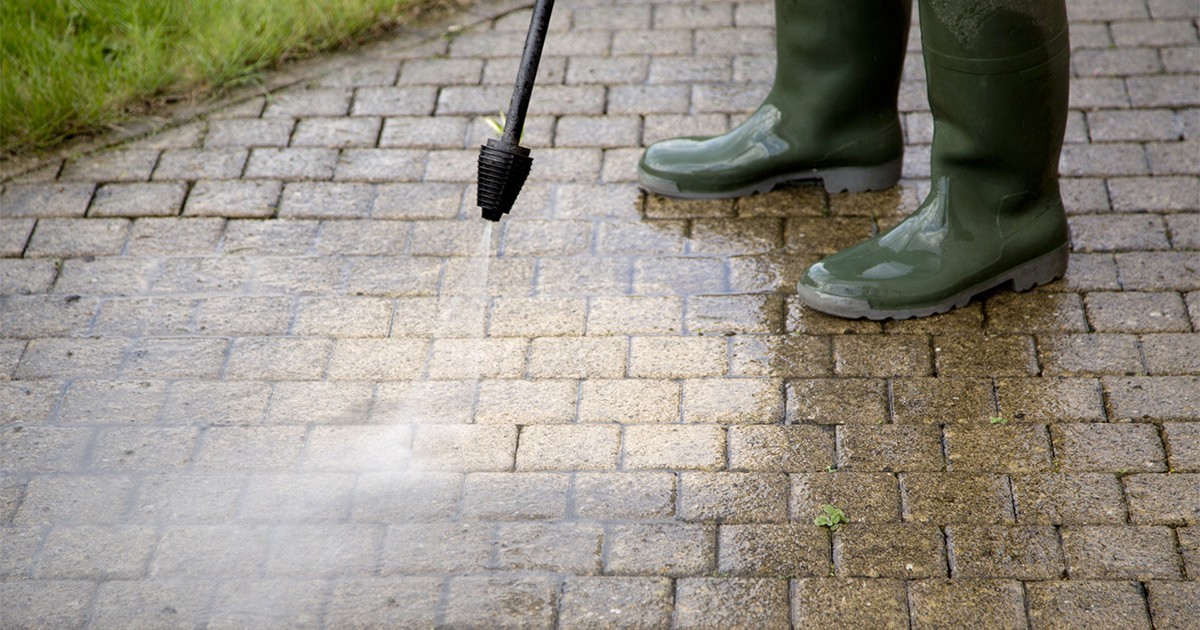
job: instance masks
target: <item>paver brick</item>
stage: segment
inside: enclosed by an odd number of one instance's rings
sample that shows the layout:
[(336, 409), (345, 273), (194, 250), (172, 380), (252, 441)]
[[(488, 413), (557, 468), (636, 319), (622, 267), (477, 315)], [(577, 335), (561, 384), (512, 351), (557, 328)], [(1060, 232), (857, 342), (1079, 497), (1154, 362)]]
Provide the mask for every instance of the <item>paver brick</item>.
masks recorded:
[(266, 560), (270, 541), (270, 529), (264, 526), (242, 526), (216, 525), (212, 526), (185, 526), (168, 528), (163, 534), (156, 550), (149, 573), (156, 577), (253, 577), (258, 574), (260, 565)]
[(1056, 468), (1065, 472), (1096, 471), (1159, 472), (1166, 470), (1165, 454), (1156, 426), (1142, 424), (1055, 424), (1050, 428), (1054, 443)]
[(1033, 376), (1037, 371), (1032, 338), (1025, 335), (971, 336), (951, 335), (934, 337), (934, 346), (937, 374), (947, 376)]
[(823, 424), (880, 424), (887, 420), (887, 405), (886, 382), (880, 379), (851, 379), (812, 379), (792, 380), (787, 382), (787, 400), (786, 417), (789, 422), (797, 422)]
[(1058, 335), (1039, 337), (1039, 353), (1045, 374), (1057, 376), (1088, 376), (1102, 374), (1123, 374), (1128, 375), (1145, 373), (1136, 336), (1121, 334), (1076, 334), (1072, 335)]
[(1200, 472), (1200, 426), (1189, 423), (1165, 423), (1161, 426), (1169, 463), (1169, 470), (1180, 472)]
[(15, 373), (17, 379), (61, 378), (111, 378), (115, 376), (125, 355), (127, 341), (123, 339), (89, 339), (46, 338), (30, 340)]
[(126, 219), (92, 219), (85, 221), (65, 219), (39, 219), (24, 253), (28, 257), (57, 257), (66, 258), (120, 254), (130, 230), (130, 222)]
[(1101, 473), (1041, 473), (1043, 474), (1014, 475), (1011, 481), (1017, 521), (1026, 524), (1047, 524), (1064, 525), (1087, 524), (1123, 524), (1126, 519), (1126, 511), (1120, 482), (1115, 476)]
[(784, 399), (782, 382), (774, 379), (689, 379), (683, 383), (683, 422), (705, 422), (750, 424), (757, 423), (775, 423), (783, 420), (784, 414)]
[(577, 575), (598, 574), (601, 561), (600, 550), (603, 531), (599, 525), (572, 523), (522, 523), (502, 523), (497, 528), (497, 567), (501, 570), (515, 570), (565, 572)]
[(533, 381), (511, 380), (491, 380), (481, 383), (476, 418), (477, 423), (499, 423), (530, 424), (571, 422), (576, 418), (579, 383), (572, 380), (545, 380)]
[(1040, 378), (1016, 379), (997, 379), (995, 388), (1000, 416), (1012, 421), (1039, 422), (1102, 421), (1105, 417), (1100, 385), (1095, 378), (1049, 378), (1044, 376)]
[(506, 577), (502, 574), (490, 575), (454, 577), (450, 579), (447, 592), (445, 624), (456, 627), (464, 627), (488, 625), (521, 626), (532, 628), (552, 628), (559, 588), (556, 579), (548, 576)]
[(709, 524), (667, 522), (663, 523), (640, 523), (611, 525), (606, 529), (604, 567), (606, 574), (625, 575), (656, 575), (678, 577), (707, 574), (716, 567), (717, 526)]
[(1194, 376), (1162, 377), (1104, 377), (1102, 381), (1110, 418), (1117, 419), (1150, 420), (1194, 420), (1200, 417), (1200, 378)]
[(517, 444), (517, 428), (512, 425), (423, 425), (415, 432), (413, 440), (413, 464), (415, 468), (434, 470), (488, 471), (501, 471), (510, 470), (514, 464)]
[(619, 454), (620, 437), (618, 427), (594, 425), (585, 426), (531, 425), (522, 428), (516, 458), (517, 470), (612, 470), (616, 468)]
[(265, 218), (275, 215), (282, 186), (279, 181), (225, 181), (201, 180), (194, 184), (188, 196), (183, 212), (183, 216), (212, 216), (236, 218)]
[(1133, 579), (1140, 580), (1163, 579), (1172, 580), (1181, 578), (1180, 560), (1176, 551), (1175, 539), (1168, 527), (1069, 526), (1062, 528), (1061, 537), (1069, 574), (1074, 579), (1097, 579), (1110, 580)]
[(831, 561), (829, 537), (825, 532), (807, 523), (763, 524), (721, 525), (719, 533), (719, 547), (718, 570), (729, 575), (740, 577), (776, 577), (815, 576), (827, 574)]
[(159, 580), (133, 581), (114, 580), (101, 583), (96, 591), (94, 604), (96, 608), (92, 622), (102, 627), (160, 627), (172, 624), (200, 624), (206, 621), (211, 611), (210, 604), (217, 585), (189, 580), (172, 578)]
[(1185, 308), (1178, 293), (1135, 293), (1097, 292), (1088, 294), (1086, 301), (1089, 319), (1095, 330), (1102, 332), (1185, 332), (1189, 330)]
[(833, 556), (839, 577), (897, 578), (904, 579), (943, 577), (947, 575), (945, 545), (941, 530), (932, 525), (906, 523), (902, 524), (852, 524), (843, 526), (835, 535), (833, 545)]
[(1057, 579), (1066, 572), (1057, 532), (1053, 526), (1004, 526), (952, 525), (945, 528), (952, 576), (956, 578), (1010, 578), (1022, 580), (1040, 580)]
[(768, 472), (773, 471), (794, 472), (817, 471), (833, 465), (834, 453), (834, 434), (826, 428), (797, 425), (779, 426), (775, 425), (747, 426), (731, 426), (728, 433), (729, 449), (729, 469), (737, 471)]
[(381, 526), (348, 524), (327, 524), (320, 525), (306, 524), (277, 527), (274, 532), (274, 540), (265, 565), (266, 574), (271, 578), (300, 576), (311, 578), (365, 573), (374, 570), (385, 533)]
[(821, 627), (833, 624), (843, 624), (856, 627), (869, 627), (890, 630), (901, 630), (909, 627), (907, 604), (904, 583), (897, 580), (880, 579), (803, 578), (792, 581), (791, 600), (791, 618), (794, 625), (804, 627)]
[(680, 511), (678, 518), (688, 521), (718, 521), (724, 523), (768, 523), (785, 521), (787, 516), (789, 490), (786, 476), (766, 473), (733, 473), (690, 472), (681, 474), (679, 479)]
[(860, 425), (844, 425), (837, 427), (838, 470), (875, 472), (920, 471), (939, 471), (944, 468), (942, 438), (942, 432), (935, 426), (911, 426), (889, 425), (880, 426)]
[(91, 455), (89, 467), (98, 470), (126, 470), (139, 471), (162, 470), (182, 470), (191, 460), (191, 456), (200, 429), (188, 427), (177, 427), (146, 429), (140, 428), (118, 427), (102, 429), (98, 434)]
[(445, 522), (456, 513), (459, 505), (463, 478), (461, 474), (451, 473), (402, 471), (396, 469), (395, 462), (386, 469), (359, 475), (351, 511), (351, 518), (353, 522), (390, 524), (408, 522), (431, 523)]
[(993, 416), (996, 407), (991, 385), (986, 379), (972, 378), (905, 378), (891, 380), (891, 410), (894, 421), (899, 424), (979, 422)]
[(723, 375), (727, 370), (727, 345), (724, 339), (700, 337), (635, 337), (631, 340), (629, 376), (643, 378), (685, 378)]
[(1151, 628), (1150, 621), (1146, 616), (1146, 601), (1137, 582), (1090, 581), (1076, 580), (1050, 581), (1026, 583), (1028, 613), (1032, 629), (1052, 628), (1075, 629), (1093, 628), (1095, 624), (1115, 624), (1125, 628)]
[(668, 472), (579, 472), (574, 475), (573, 486), (574, 495), (571, 507), (573, 516), (586, 519), (649, 520), (669, 519), (675, 514), (676, 475)]
[(1024, 594), (1019, 581), (1003, 579), (964, 580), (927, 579), (908, 582), (908, 599), (913, 627), (965, 627), (982, 623), (995, 628), (1027, 628)]
[(37, 579), (136, 579), (145, 575), (156, 542), (157, 534), (153, 528), (140, 526), (123, 526), (79, 525), (56, 527), (48, 534), (32, 576)]
[(558, 620), (564, 627), (577, 628), (642, 627), (665, 627), (671, 624), (673, 605), (673, 585), (667, 578), (647, 577), (573, 576), (565, 580), (559, 605)]
[(1008, 524), (1013, 522), (1014, 518), (1010, 487), (1007, 479), (1004, 475), (951, 473), (947, 474), (925, 473), (907, 473), (901, 477), (902, 506), (905, 520), (924, 523), (995, 524)]
[(1195, 498), (1200, 495), (1200, 475), (1178, 473), (1168, 475), (1138, 474), (1123, 478), (1131, 522), (1138, 524), (1193, 525), (1200, 521), (1200, 505)]
[(791, 502), (789, 510), (792, 519), (804, 523), (810, 523), (825, 505), (832, 505), (844, 510), (845, 518), (851, 523), (883, 523), (900, 521), (900, 510), (899, 493), (896, 478), (890, 474), (880, 473), (831, 472), (791, 474)]
[(441, 580), (431, 577), (418, 577), (397, 576), (393, 577), (361, 577), (339, 580), (333, 589), (325, 615), (326, 623), (341, 627), (370, 625), (374, 624), (397, 625), (407, 623), (433, 626), (436, 621), (436, 608), (440, 593)]
[(758, 578), (709, 578), (695, 577), (676, 580), (674, 625), (679, 628), (748, 627), (771, 629), (789, 627), (788, 592), (788, 584), (785, 580)]
[(1197, 602), (1200, 602), (1200, 582), (1154, 582), (1147, 585), (1149, 609), (1155, 628), (1186, 628), (1189, 623), (1193, 623), (1197, 613)]
[(464, 519), (489, 521), (563, 519), (566, 511), (569, 478), (567, 474), (535, 472), (507, 473), (503, 472), (475, 472), (466, 476), (463, 488), (461, 514)]
[(726, 430), (720, 426), (706, 425), (669, 426), (665, 425), (631, 425), (624, 429), (622, 467), (631, 470), (648, 469), (720, 470), (726, 463)]
[(186, 194), (186, 187), (183, 183), (173, 182), (156, 182), (152, 183), (124, 183), (104, 184), (97, 190), (89, 211), (89, 216), (102, 217), (156, 216), (174, 216), (179, 214)]
[(1029, 472), (1048, 471), (1051, 467), (1051, 443), (1044, 425), (998, 425), (969, 427), (947, 426), (945, 432), (947, 470), (954, 472)]
[(92, 198), (95, 185), (91, 183), (7, 183), (0, 195), (0, 205), (6, 220), (13, 217), (83, 217)]
[(0, 624), (13, 627), (30, 626), (56, 627), (81, 625), (85, 623), (96, 587), (95, 582), (78, 580), (19, 580), (0, 582), (0, 597), (11, 604), (0, 609)]

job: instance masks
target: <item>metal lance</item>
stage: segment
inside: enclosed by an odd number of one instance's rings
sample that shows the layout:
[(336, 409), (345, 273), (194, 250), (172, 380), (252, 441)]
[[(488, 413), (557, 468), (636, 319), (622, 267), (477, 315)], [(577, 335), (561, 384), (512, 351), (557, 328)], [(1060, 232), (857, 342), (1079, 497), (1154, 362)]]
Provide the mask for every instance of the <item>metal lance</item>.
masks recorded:
[(505, 122), (503, 136), (498, 139), (490, 139), (482, 146), (478, 161), (477, 203), (485, 220), (497, 221), (511, 210), (530, 171), (532, 164), (530, 150), (519, 144), (549, 24), (554, 0), (538, 0), (534, 6), (520, 66)]

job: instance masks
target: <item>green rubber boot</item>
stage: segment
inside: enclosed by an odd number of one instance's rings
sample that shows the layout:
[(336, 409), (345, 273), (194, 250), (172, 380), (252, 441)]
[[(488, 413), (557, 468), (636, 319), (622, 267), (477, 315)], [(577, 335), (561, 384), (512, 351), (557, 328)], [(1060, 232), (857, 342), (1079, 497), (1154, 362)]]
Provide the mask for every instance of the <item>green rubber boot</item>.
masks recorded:
[(641, 186), (652, 193), (682, 198), (733, 198), (766, 191), (788, 181), (821, 179), (830, 192), (876, 190), (893, 187), (900, 175), (904, 142), (896, 105), (911, 12), (911, 0), (776, 0), (776, 72), (773, 87), (763, 104), (744, 123), (722, 136), (677, 138), (655, 143), (645, 151), (637, 170)]
[(1067, 117), (1069, 66), (1067, 23), (1064, 0), (920, 0), (921, 20), (929, 99), (934, 119), (931, 193), (910, 217), (888, 232), (826, 258), (808, 269), (797, 286), (800, 300), (818, 310), (847, 318), (898, 319), (930, 315), (963, 306), (978, 293), (1009, 283), (1019, 292), (1052, 281), (1066, 272), (1069, 233), (1058, 185), (1058, 165)]

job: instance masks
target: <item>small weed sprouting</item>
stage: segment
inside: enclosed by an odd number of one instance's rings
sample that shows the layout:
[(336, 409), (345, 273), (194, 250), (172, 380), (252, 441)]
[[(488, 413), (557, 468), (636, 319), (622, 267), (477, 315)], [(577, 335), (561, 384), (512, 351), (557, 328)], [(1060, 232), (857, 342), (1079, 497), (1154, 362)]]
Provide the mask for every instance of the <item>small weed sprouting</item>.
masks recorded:
[(837, 472), (838, 469), (836, 465), (829, 465), (823, 470), (827, 473), (832, 473)]
[(992, 425), (1006, 425), (1009, 423), (1009, 419), (1005, 417), (1001, 416), (994, 416), (989, 418), (989, 423)]
[(493, 131), (498, 137), (503, 135), (506, 122), (506, 117), (505, 113), (501, 111), (502, 112), (498, 112), (498, 118), (486, 117), (483, 120)]
[(821, 527), (827, 527), (832, 531), (837, 531), (841, 525), (848, 523), (844, 511), (832, 505), (827, 504), (822, 506), (822, 513), (815, 517), (814, 524)]

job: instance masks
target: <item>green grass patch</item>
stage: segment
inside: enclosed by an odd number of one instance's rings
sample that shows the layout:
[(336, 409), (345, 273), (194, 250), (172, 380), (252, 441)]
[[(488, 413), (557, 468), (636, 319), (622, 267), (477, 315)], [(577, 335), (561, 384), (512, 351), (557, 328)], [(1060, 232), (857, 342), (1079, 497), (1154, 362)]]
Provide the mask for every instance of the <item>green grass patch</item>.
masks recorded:
[(446, 0), (1, 0), (0, 9), (0, 148), (5, 154), (47, 148), (75, 135), (96, 132), (131, 114), (165, 101), (199, 97), (250, 82), (277, 62), (348, 44), (417, 14), (421, 9), (447, 4)]

